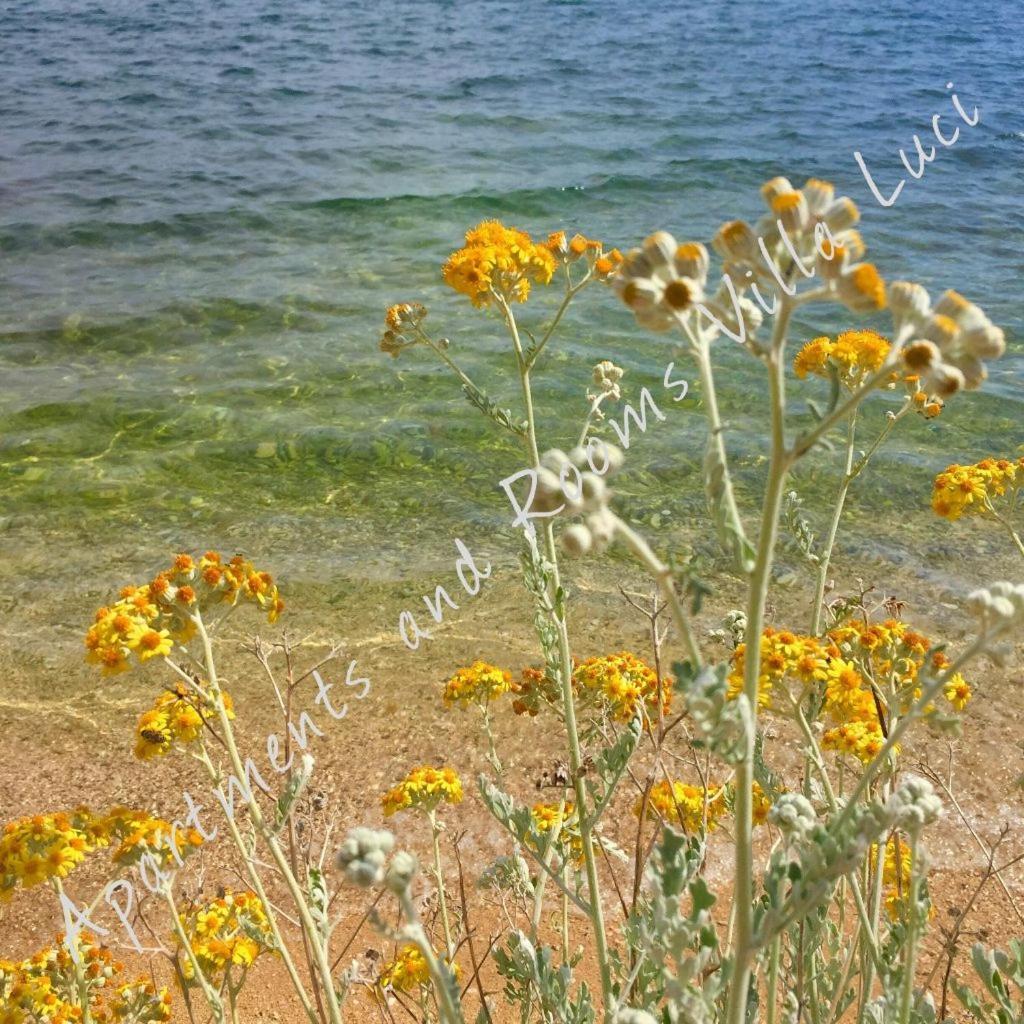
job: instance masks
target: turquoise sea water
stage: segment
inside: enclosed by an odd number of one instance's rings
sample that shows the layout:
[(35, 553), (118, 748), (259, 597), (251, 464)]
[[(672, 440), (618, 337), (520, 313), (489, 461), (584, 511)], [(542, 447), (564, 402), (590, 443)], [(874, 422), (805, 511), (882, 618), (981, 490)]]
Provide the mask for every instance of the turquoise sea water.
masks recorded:
[[(443, 289), (438, 266), (471, 224), (495, 216), (541, 235), (564, 226), (627, 248), (655, 227), (706, 241), (724, 218), (760, 216), (759, 184), (774, 174), (831, 179), (860, 205), (869, 253), (886, 275), (964, 291), (1006, 329), (1011, 347), (983, 394), (956, 401), (941, 420), (904, 429), (856, 496), (879, 550), (900, 559), (908, 521), (925, 523), (929, 475), (948, 462), (1013, 450), (1023, 442), (1024, 216), (1024, 10), (1013, 0), (977, 6), (916, 0), (893, 10), (871, 5), (514, 2), (286, 3), (80, 2), (10, 0), (0, 5), (0, 530), (7, 570), (26, 578), (94, 574), (114, 549), (151, 562), (169, 547), (219, 545), (269, 556), (280, 570), (308, 576), (388, 573), (451, 551), (451, 536), (484, 537), (509, 518), (496, 482), (522, 462), (422, 351), (393, 362), (376, 351), (384, 307), (396, 300), (423, 300), (457, 356), (505, 404), (517, 399), (501, 328)], [(671, 342), (639, 331), (609, 294), (596, 290), (581, 303), (537, 387), (547, 439), (564, 444), (579, 426), (591, 364), (609, 356), (627, 368), (627, 394), (658, 382)], [(690, 401), (648, 432), (619, 485), (626, 510), (655, 530), (700, 520), (701, 416)], [(752, 493), (760, 477), (759, 367), (724, 342), (719, 373), (741, 492)], [(903, 173), (897, 150), (928, 134), (933, 113), (962, 134), (888, 210), (875, 204), (852, 157), (858, 149), (887, 191)], [(818, 455), (797, 477), (813, 511), (835, 474)], [(948, 101), (950, 80), (967, 109), (982, 108), (978, 127), (962, 125)], [(845, 322), (802, 320), (797, 340)], [(556, 296), (537, 295), (523, 315), (541, 318)], [(960, 545), (969, 534), (937, 531), (933, 544)]]

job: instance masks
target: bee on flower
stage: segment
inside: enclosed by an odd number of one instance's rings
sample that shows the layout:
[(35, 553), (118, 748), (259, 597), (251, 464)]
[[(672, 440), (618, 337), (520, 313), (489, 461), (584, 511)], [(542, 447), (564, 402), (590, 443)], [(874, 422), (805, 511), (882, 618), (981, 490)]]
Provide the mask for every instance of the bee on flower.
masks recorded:
[(207, 722), (218, 717), (218, 709), (213, 701), (220, 700), (229, 720), (234, 718), (233, 701), (228, 693), (221, 690), (216, 698), (187, 688), (184, 683), (180, 683), (160, 694), (152, 707), (141, 715), (136, 726), (136, 744), (133, 752), (137, 759), (146, 760), (167, 754), (175, 744), (183, 746), (195, 742), (202, 734)]
[(463, 788), (460, 778), (453, 769), (446, 767), (437, 768), (424, 766), (414, 769), (381, 798), (382, 808), (386, 817), (405, 810), (420, 810), (432, 814), (442, 803), (457, 804), (463, 800)]

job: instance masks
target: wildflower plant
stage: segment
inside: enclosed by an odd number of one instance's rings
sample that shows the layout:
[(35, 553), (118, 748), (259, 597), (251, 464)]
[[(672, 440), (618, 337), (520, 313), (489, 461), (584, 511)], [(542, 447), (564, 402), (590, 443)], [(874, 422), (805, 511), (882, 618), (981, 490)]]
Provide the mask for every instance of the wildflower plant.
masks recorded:
[[(361, 983), (385, 1020), (397, 1005), (416, 1018), (450, 1024), (501, 1020), (499, 993), (522, 1023), (690, 1024), (918, 1022), (933, 1018), (919, 969), (930, 917), (927, 835), (943, 808), (929, 781), (911, 770), (906, 753), (923, 727), (953, 733), (974, 699), (972, 661), (997, 650), (1024, 621), (1024, 585), (997, 581), (964, 597), (969, 636), (952, 646), (860, 601), (825, 601), (831, 559), (852, 485), (905, 416), (955, 416), (959, 391), (980, 387), (1005, 338), (979, 308), (951, 290), (936, 301), (916, 282), (887, 283), (866, 255), (856, 205), (819, 179), (797, 188), (780, 176), (763, 186), (759, 221), (730, 220), (706, 244), (658, 231), (624, 254), (582, 234), (553, 231), (542, 241), (492, 219), (471, 229), (440, 271), (458, 301), (503, 331), (517, 395), (495, 397), (462, 369), (459, 351), (433, 327), (439, 313), (414, 300), (389, 307), (379, 348), (394, 359), (422, 353), (440, 361), (473, 406), (520, 445), (533, 489), (523, 514), (520, 564), (539, 649), (526, 665), (454, 665), (436, 696), (447, 710), (480, 712), (490, 771), (464, 787), (458, 750), (449, 765), (415, 765), (380, 795), (378, 813), (414, 830), (417, 814), (430, 825), (431, 863), (425, 874), (405, 838), (362, 824), (338, 839), (336, 815), (316, 792), (307, 740), (313, 721), (294, 705), (300, 684), (315, 677), (319, 703), (332, 707), (317, 668), (298, 669), (291, 641), (248, 643), (286, 728), (266, 749), (280, 782), (269, 786), (241, 747), (241, 718), (214, 658), (216, 631), (244, 608), (273, 624), (285, 607), (274, 579), (243, 556), (182, 554), (146, 584), (128, 587), (97, 613), (85, 639), (86, 659), (106, 676), (161, 673), (159, 686), (141, 706), (133, 740), (136, 758), (188, 757), (205, 774), (224, 812), (222, 828), (241, 885), (201, 898), (183, 882), (211, 835), (185, 823), (125, 808), (40, 815), (10, 823), (0, 839), (0, 897), (47, 883), (58, 893), (79, 865), (106, 847), (116, 874), (154, 876), (189, 1014), (202, 1002), (215, 1024), (240, 1021), (246, 983), (269, 960), (279, 963), (309, 1024), (343, 1024), (348, 996)], [(642, 329), (673, 335), (696, 370), (707, 429), (702, 478), (708, 525), (745, 594), (720, 630), (701, 622), (706, 585), (672, 553), (660, 553), (620, 510), (613, 484), (630, 473), (625, 452), (601, 439), (602, 409), (630, 398), (627, 374), (606, 351), (580, 382), (580, 426), (565, 437), (540, 437), (535, 382), (583, 295), (624, 304)], [(616, 544), (650, 577), (650, 591), (622, 595), (648, 629), (644, 650), (587, 650), (571, 630), (573, 559), (598, 558)], [(768, 435), (763, 492), (746, 512), (735, 489), (714, 375), (722, 345), (733, 345), (764, 372)], [(986, 460), (972, 467), (952, 467), (937, 479), (932, 508), (947, 520), (979, 515), (1012, 525), (1022, 477), (1018, 463)], [(53, 951), (27, 966), (0, 962), (0, 992), (13, 1007), (63, 985), (74, 1014), (0, 1017), (0, 1021), (110, 1019), (91, 1003), (89, 967), (58, 952), (60, 980), (45, 980)], [(820, 542), (804, 519), (790, 477), (801, 460), (824, 458), (841, 431), (840, 481), (827, 532)], [(521, 743), (542, 732), (564, 739), (564, 752), (526, 795), (507, 776), (493, 723), (508, 714)], [(770, 613), (775, 561), (784, 525), (813, 576), (807, 621), (778, 624)], [(994, 1005), (962, 985), (955, 990), (976, 1020), (1007, 1019), (1008, 981), (1020, 984), (1019, 948), (974, 955)], [(457, 822), (470, 799), (483, 804), (505, 846), (467, 885)], [(364, 916), (392, 948), (370, 972), (342, 964), (354, 939), (340, 935), (346, 902), (371, 894)], [(128, 985), (112, 1019), (167, 1020), (165, 994)], [(843, 312), (845, 331), (792, 338), (794, 317), (820, 306)], [(771, 741), (777, 727), (796, 737), (803, 770), (797, 774)], [(885, 334), (856, 321), (887, 311), (893, 323)], [(484, 942), (481, 902), (500, 929)], [(786, 398), (794, 387), (805, 401), (796, 412)]]
[[(813, 1020), (838, 1021), (854, 1001), (861, 1020), (883, 985), (898, 989), (894, 1020), (918, 1019), (925, 995), (914, 988), (916, 956), (928, 915), (897, 913), (893, 884), (917, 906), (925, 892), (922, 830), (936, 816), (931, 798), (909, 783), (900, 759), (908, 732), (921, 723), (948, 730), (970, 703), (967, 663), (993, 648), (1020, 619), (1016, 587), (1002, 583), (969, 599), (979, 624), (974, 638), (955, 654), (893, 616), (857, 618), (825, 600), (832, 553), (851, 486), (904, 417), (950, 415), (958, 391), (980, 387), (1006, 341), (979, 308), (951, 290), (935, 301), (915, 282), (888, 283), (866, 256), (855, 203), (814, 178), (799, 189), (780, 176), (761, 189), (765, 211), (758, 222), (729, 221), (707, 245), (658, 232), (624, 255), (579, 235), (572, 245), (560, 232), (539, 243), (520, 230), (488, 222), (471, 231), (444, 269), (445, 282), (506, 330), (521, 397), (519, 411), (502, 407), (460, 369), (458, 352), (422, 331), (426, 310), (412, 303), (389, 310), (383, 348), (396, 356), (395, 309), (416, 308), (400, 347), (429, 347), (453, 373), (471, 402), (522, 443), (534, 483), (524, 530), (524, 580), (532, 600), (543, 661), (511, 685), (511, 711), (532, 719), (550, 715), (565, 732), (567, 761), (549, 784), (561, 786), (561, 800), (525, 807), (495, 781), (481, 781), (481, 796), (514, 841), (514, 854), (487, 877), (528, 901), (550, 886), (588, 920), (601, 1004), (569, 1003), (573, 960), (564, 941), (560, 982), (554, 983), (536, 913), (496, 961), (525, 1019), (543, 1019), (553, 991), (564, 993), (562, 1019), (714, 1020), (742, 1024), (756, 1001), (773, 1024), (791, 1005), (820, 1007)], [(599, 403), (624, 399), (624, 380), (611, 352), (601, 354), (581, 432), (559, 446), (538, 436), (533, 382), (570, 306), (594, 283), (605, 283), (645, 329), (675, 334), (696, 365), (708, 430), (703, 476), (710, 523), (747, 590), (746, 606), (736, 614), (728, 663), (710, 664), (695, 624), (700, 601), (683, 601), (688, 584), (619, 513), (604, 470), (628, 472), (620, 451), (591, 434)], [(617, 542), (653, 576), (652, 668), (630, 651), (577, 658), (568, 628), (570, 589), (560, 556), (593, 557)], [(713, 355), (722, 342), (739, 344), (764, 369), (768, 402), (767, 476), (758, 520), (743, 514), (732, 482), (725, 425), (719, 413)], [(632, 801), (640, 825), (657, 820), (662, 846), (638, 848), (623, 945), (614, 941), (603, 894), (610, 883), (622, 898), (601, 821), (625, 781), (640, 792)], [(710, 905), (702, 877), (708, 833), (727, 826), (733, 851), (729, 937), (703, 946), (704, 918), (682, 921), (667, 904), (652, 918), (660, 890), (681, 896), (690, 884), (696, 909)], [(839, 430), (845, 432), (840, 482), (828, 531), (820, 543), (803, 521), (790, 482), (792, 470)], [(808, 622), (792, 632), (766, 621), (772, 572), (784, 520), (815, 576)], [(762, 718), (783, 717), (801, 737), (806, 774), (792, 794), (766, 758)], [(890, 332), (853, 323), (836, 335), (817, 335), (790, 349), (795, 312), (837, 306), (848, 318), (891, 313)], [(568, 827), (583, 867), (578, 885), (557, 870), (556, 838)], [(755, 823), (774, 831), (781, 843), (759, 869), (753, 840)], [(690, 749), (695, 778), (680, 778), (664, 764), (680, 747)], [(795, 415), (787, 406), (790, 367), (808, 413)], [(529, 316), (544, 286), (558, 289), (553, 310)], [(1004, 498), (1016, 482), (1002, 466), (988, 498)], [(660, 667), (665, 643), (679, 645), (671, 676)], [(653, 968), (671, 949), (677, 968), (666, 976)], [(879, 390), (897, 393), (897, 408), (871, 401)], [(979, 490), (958, 502), (990, 511)], [(904, 937), (892, 957), (885, 937), (893, 927)], [(499, 693), (487, 691), (488, 714), (502, 706)], [(813, 933), (810, 954), (793, 942)]]

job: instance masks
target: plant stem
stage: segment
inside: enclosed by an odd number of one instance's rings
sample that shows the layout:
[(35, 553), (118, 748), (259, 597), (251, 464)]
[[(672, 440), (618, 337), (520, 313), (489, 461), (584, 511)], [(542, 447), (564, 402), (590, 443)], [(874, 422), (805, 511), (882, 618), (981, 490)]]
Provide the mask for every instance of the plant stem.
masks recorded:
[(420, 921), (407, 888), (397, 895), (401, 908), (409, 922), (410, 937), (419, 949), (425, 959), (437, 993), (442, 1024), (462, 1024), (463, 1020), (461, 1013), (452, 1000), (451, 990), (447, 975), (451, 969), (442, 967)]
[(771, 443), (768, 475), (755, 563), (749, 583), (747, 611), (744, 693), (749, 712), (744, 740), (745, 748), (736, 772), (734, 895), (736, 919), (733, 974), (730, 984), (726, 1024), (744, 1024), (754, 951), (753, 920), (753, 766), (756, 738), (761, 646), (765, 610), (785, 483), (789, 465), (784, 426), (785, 403), (784, 340), (793, 308), (788, 300), (782, 298), (774, 327), (771, 348), (768, 354)]
[(842, 479), (836, 499), (829, 531), (819, 562), (814, 600), (811, 629), (811, 636), (817, 636), (821, 630), (822, 624), (824, 595), (832, 553), (844, 509), (848, 491), (853, 479), (854, 448), (857, 412), (855, 407), (851, 412), (848, 420), (845, 462)]
[(296, 907), (302, 926), (308, 937), (317, 965), (331, 1024), (342, 1024), (342, 1014), (333, 982), (327, 953), (309, 909), (305, 896), (292, 871), (286, 855), (265, 821), (262, 810), (250, 786), (245, 783), (246, 775), (223, 700), (219, 697), (216, 671), (210, 638), (200, 615), (196, 613), (193, 618), (202, 641), (208, 686), (216, 694), (214, 702), (232, 767), (239, 782), (253, 825), (264, 840), (288, 888)]
[(434, 873), (438, 890), (439, 908), (441, 916), (446, 950), (446, 957), (449, 961), (453, 958), (455, 949), (450, 925), (444, 881), (441, 864), (440, 838), (441, 830), (436, 813), (433, 809), (429, 814), (429, 818), (432, 834)]
[[(558, 636), (561, 694), (569, 752), (570, 768), (575, 795), (588, 886), (591, 922), (593, 927), (605, 1018), (610, 1020), (613, 1006), (612, 980), (596, 859), (591, 837), (592, 827), (588, 812), (588, 793), (582, 769), (583, 759), (576, 717), (572, 683), (573, 665), (563, 602), (558, 598), (562, 589), (552, 521), (548, 518), (543, 525), (545, 557), (551, 566), (553, 592), (549, 595), (553, 611), (552, 617)], [(538, 468), (540, 461), (530, 377), (530, 365), (525, 359), (514, 315), (509, 305), (499, 297), (515, 349), (527, 421), (527, 443), (533, 466)], [(550, 336), (553, 324), (544, 341)]]
[(643, 538), (617, 516), (615, 516), (616, 530), (634, 553), (644, 562), (655, 579), (657, 585), (668, 605), (676, 627), (679, 631), (691, 663), (695, 670), (699, 670), (703, 664), (701, 653), (688, 618), (674, 587), (671, 570), (657, 557)]
[[(724, 430), (719, 413), (713, 368), (710, 357), (710, 346), (708, 342), (699, 340), (687, 330), (693, 343), (692, 347), (699, 369), (702, 386), (702, 396), (709, 430), (708, 445), (715, 450), (715, 459), (723, 470), (721, 502), (723, 512), (734, 535), (729, 545), (738, 569), (743, 572), (752, 572), (752, 567), (749, 560), (749, 544), (737, 506), (728, 467), (728, 461), (724, 440)], [(787, 304), (779, 316), (784, 316), (787, 324), (790, 312)]]
[[(901, 992), (898, 1024), (909, 1024), (913, 1002), (916, 960), (921, 927), (918, 904), (921, 881), (921, 871), (919, 865), (919, 846), (918, 835), (915, 830), (910, 836), (910, 853), (912, 873), (911, 890), (909, 894), (908, 904), (911, 923), (906, 947), (904, 969)], [(884, 851), (880, 846), (878, 858), (884, 857)]]
[(224, 1008), (222, 999), (217, 991), (206, 977), (197, 959), (182, 925), (170, 885), (163, 886), (161, 891), (168, 908), (174, 930), (180, 944), (193, 969), (194, 977), (198, 980), (214, 1019), (218, 1024), (222, 1024), (224, 1017)]

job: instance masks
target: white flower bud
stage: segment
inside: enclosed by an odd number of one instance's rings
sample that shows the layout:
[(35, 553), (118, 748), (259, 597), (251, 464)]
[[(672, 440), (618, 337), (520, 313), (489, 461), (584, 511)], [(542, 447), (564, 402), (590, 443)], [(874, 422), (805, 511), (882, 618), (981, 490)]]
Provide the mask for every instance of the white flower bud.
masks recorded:
[(1005, 335), (1001, 329), (991, 324), (987, 324), (968, 331), (964, 333), (962, 340), (965, 349), (970, 355), (980, 359), (990, 360), (1000, 358), (1004, 353), (1006, 348)]
[(654, 267), (667, 266), (672, 262), (678, 247), (676, 240), (668, 231), (657, 231), (644, 240), (642, 247), (644, 256)]
[(942, 813), (942, 804), (929, 781), (919, 776), (905, 776), (901, 784), (891, 795), (885, 805), (885, 810), (894, 827), (902, 829), (910, 833), (915, 833), (936, 821)]
[(583, 474), (581, 478), (582, 506), (586, 512), (596, 512), (607, 503), (608, 489), (603, 478), (593, 473), (588, 472)]
[(384, 877), (384, 869), (388, 855), (394, 847), (394, 836), (386, 830), (374, 830), (367, 828), (357, 828), (351, 830), (336, 853), (335, 862), (338, 868), (343, 871), (347, 880), (361, 887), (369, 887), (380, 883)]
[(593, 545), (593, 538), (587, 526), (580, 524), (570, 525), (562, 534), (561, 541), (564, 550), (571, 557), (582, 557), (590, 551)]
[(658, 1024), (657, 1019), (645, 1010), (627, 1007), (623, 1007), (616, 1011), (613, 1018), (613, 1024)]
[(768, 812), (768, 819), (786, 835), (795, 838), (801, 838), (808, 835), (814, 828), (817, 823), (817, 817), (811, 804), (803, 795), (796, 793), (782, 793)]
[(594, 550), (599, 551), (611, 543), (615, 532), (615, 518), (607, 508), (602, 508), (600, 511), (593, 513), (586, 518), (586, 525), (592, 536)]
[(550, 449), (541, 456), (539, 461), (540, 466), (549, 470), (556, 475), (560, 473), (565, 465), (569, 464), (569, 457), (561, 449)]
[(399, 894), (407, 890), (418, 869), (418, 862), (415, 856), (405, 851), (399, 851), (395, 855), (387, 872), (385, 883), (388, 889), (394, 893)]

